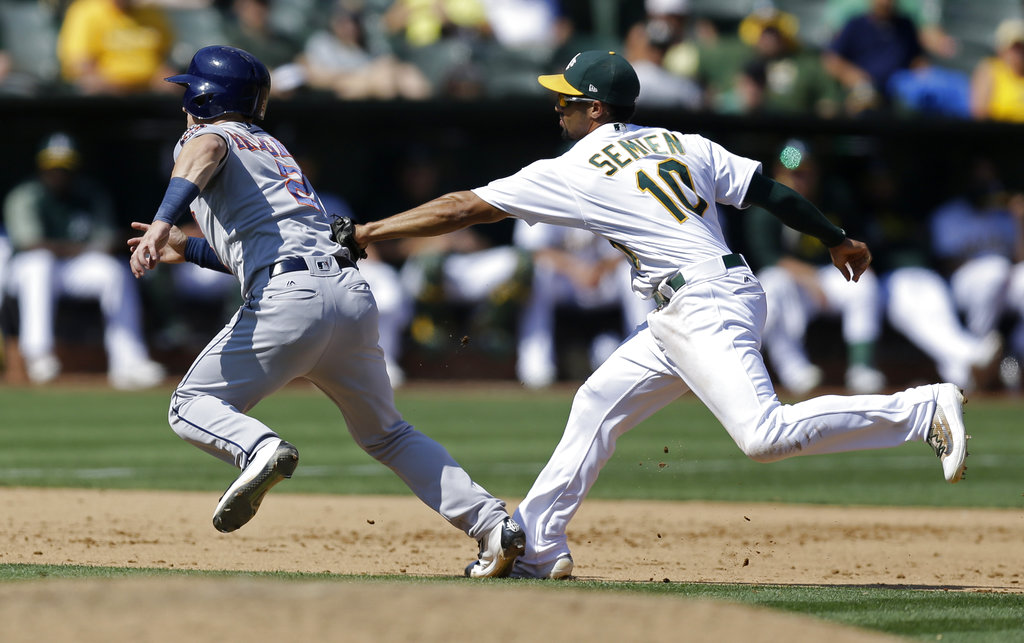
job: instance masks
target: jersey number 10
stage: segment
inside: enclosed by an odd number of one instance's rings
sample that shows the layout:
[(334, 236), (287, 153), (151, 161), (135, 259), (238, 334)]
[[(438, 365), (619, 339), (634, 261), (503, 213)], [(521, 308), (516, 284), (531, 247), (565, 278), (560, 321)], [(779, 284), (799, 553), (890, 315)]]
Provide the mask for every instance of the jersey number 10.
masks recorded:
[[(636, 175), (638, 188), (642, 191), (650, 194), (682, 224), (688, 217), (686, 210), (701, 217), (708, 206), (708, 202), (696, 194), (690, 174), (687, 166), (676, 159), (669, 159), (658, 163), (658, 175), (671, 192), (672, 196), (644, 170), (639, 170)], [(692, 202), (683, 190), (684, 185), (696, 198), (696, 203)]]

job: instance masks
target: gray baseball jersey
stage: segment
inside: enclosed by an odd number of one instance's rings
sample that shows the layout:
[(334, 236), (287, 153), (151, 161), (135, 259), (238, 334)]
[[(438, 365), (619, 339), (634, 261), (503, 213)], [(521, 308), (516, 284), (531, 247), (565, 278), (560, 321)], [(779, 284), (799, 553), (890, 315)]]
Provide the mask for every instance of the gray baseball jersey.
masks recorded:
[(200, 354), (174, 392), (168, 419), (178, 436), (221, 459), (244, 469), (260, 447), (278, 436), (274, 430), (246, 414), (260, 400), (297, 378), (307, 379), (324, 392), (341, 410), (349, 431), (361, 448), (397, 473), (419, 498), (458, 528), (477, 540), (508, 516), (502, 503), (474, 482), (441, 445), (413, 428), (397, 411), (378, 338), (378, 310), (366, 282), (350, 262), (337, 256), (342, 248), (329, 239), (329, 221), (311, 185), (283, 145), (257, 126), (233, 122), (193, 127), (181, 138), (174, 157), (193, 136), (218, 135), (228, 143), (228, 152), (215, 175), (192, 205), (201, 229), (223, 263), (241, 280), (245, 301), (234, 317)]
[(229, 149), (218, 170), (215, 186), (204, 191), (191, 205), (196, 221), (221, 261), (241, 282), (244, 295), (250, 285), (254, 273), (287, 256), (334, 255), (344, 251), (330, 239), (329, 221), (318, 196), (286, 147), (257, 125), (240, 122), (226, 121), (214, 125), (202, 124), (190, 128), (177, 143), (174, 154), (175, 161), (183, 145), (194, 137), (213, 134), (225, 139)]

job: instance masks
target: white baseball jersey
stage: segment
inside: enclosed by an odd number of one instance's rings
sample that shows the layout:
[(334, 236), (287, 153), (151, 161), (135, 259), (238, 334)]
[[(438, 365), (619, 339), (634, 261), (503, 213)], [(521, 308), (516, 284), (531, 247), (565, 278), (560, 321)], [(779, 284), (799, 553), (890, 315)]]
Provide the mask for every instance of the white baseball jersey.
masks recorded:
[[(214, 125), (200, 124), (188, 129), (178, 142), (173, 155), (176, 161), (184, 143), (197, 136), (213, 134), (225, 139), (228, 151), (211, 183), (191, 204), (193, 214), (204, 235), (222, 263), (241, 280), (243, 296), (248, 292), (254, 273), (288, 256), (335, 255), (344, 251), (330, 239), (329, 220), (316, 193), (285, 146), (257, 125), (230, 121)], [(245, 238), (244, 253), (242, 244), (236, 242)], [(274, 189), (283, 184), (284, 189)]]
[(659, 282), (688, 265), (730, 253), (721, 225), (717, 203), (740, 207), (752, 176), (760, 170), (760, 163), (728, 152), (721, 146), (701, 136), (630, 124), (608, 123), (594, 130), (560, 157), (538, 161), (509, 176), (472, 191), (484, 201), (531, 224), (541, 222), (587, 229), (605, 238), (626, 254), (633, 266), (633, 288), (648, 299)]
[[(767, 312), (763, 288), (746, 265), (731, 258), (720, 224), (717, 203), (741, 207), (758, 162), (734, 155), (701, 136), (622, 124), (605, 124), (594, 130), (559, 158), (536, 162), (516, 174), (474, 191), (486, 202), (529, 223), (542, 222), (587, 229), (610, 240), (633, 261), (633, 289), (648, 296), (655, 289), (670, 299), (614, 351), (577, 391), (563, 435), (551, 458), (514, 514), (527, 536), (526, 550), (516, 563), (520, 575), (544, 577), (569, 551), (566, 527), (614, 450), (617, 438), (690, 389), (705, 403), (745, 454), (764, 463), (793, 456), (887, 447), (925, 439), (940, 395), (952, 395), (949, 387), (925, 386), (886, 396), (822, 397), (786, 406), (777, 397), (759, 348)], [(667, 289), (660, 282), (677, 274), (684, 278), (680, 286)]]

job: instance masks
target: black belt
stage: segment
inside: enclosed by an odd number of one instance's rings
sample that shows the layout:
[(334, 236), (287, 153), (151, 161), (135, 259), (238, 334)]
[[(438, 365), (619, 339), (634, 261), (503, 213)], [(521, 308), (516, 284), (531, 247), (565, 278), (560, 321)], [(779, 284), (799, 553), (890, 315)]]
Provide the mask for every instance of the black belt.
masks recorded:
[[(726, 270), (733, 268), (747, 265), (743, 257), (739, 254), (734, 253), (720, 257), (722, 264)], [(672, 290), (673, 294), (683, 287), (688, 281), (684, 275), (680, 272), (665, 280), (662, 285), (666, 285)], [(663, 306), (667, 304), (671, 297), (660, 292), (660, 287), (654, 291), (652, 297), (659, 306)], [(697, 276), (691, 275), (692, 278), (699, 278), (706, 275), (699, 274), (704, 271), (698, 271)], [(699, 267), (703, 262), (697, 264)]]
[[(725, 268), (728, 269), (747, 265), (741, 255), (735, 253), (722, 256), (722, 260)], [(680, 272), (666, 281), (672, 289), (677, 291), (686, 284), (686, 280)]]
[[(291, 257), (277, 262), (271, 265), (269, 269), (269, 274), (271, 278), (283, 274), (291, 272), (308, 270), (308, 266), (306, 260), (301, 257)], [(338, 262), (339, 267), (344, 268), (355, 268), (356, 264), (344, 256), (335, 256), (332, 258)]]

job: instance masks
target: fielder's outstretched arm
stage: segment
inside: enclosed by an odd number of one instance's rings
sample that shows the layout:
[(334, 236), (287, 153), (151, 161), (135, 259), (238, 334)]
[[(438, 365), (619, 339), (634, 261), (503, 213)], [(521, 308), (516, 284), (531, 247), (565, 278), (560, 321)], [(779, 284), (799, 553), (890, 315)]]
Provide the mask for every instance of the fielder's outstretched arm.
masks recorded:
[(470, 191), (461, 191), (444, 195), (421, 205), (384, 219), (357, 225), (354, 237), (357, 244), (361, 247), (384, 240), (400, 238), (437, 236), (477, 224), (495, 222), (506, 218), (508, 214), (484, 201)]
[(794, 190), (760, 174), (755, 174), (752, 178), (745, 197), (745, 202), (763, 207), (789, 227), (819, 239), (829, 250), (833, 265), (842, 272), (847, 281), (858, 281), (861, 275), (869, 267), (872, 257), (865, 243), (847, 237), (845, 231), (831, 223), (811, 202)]

